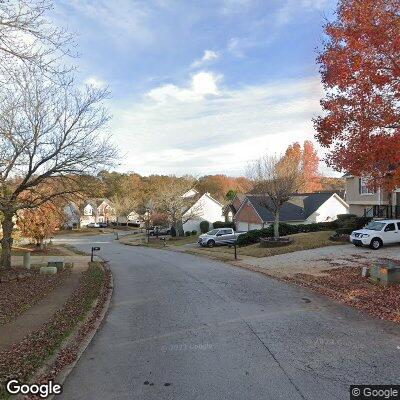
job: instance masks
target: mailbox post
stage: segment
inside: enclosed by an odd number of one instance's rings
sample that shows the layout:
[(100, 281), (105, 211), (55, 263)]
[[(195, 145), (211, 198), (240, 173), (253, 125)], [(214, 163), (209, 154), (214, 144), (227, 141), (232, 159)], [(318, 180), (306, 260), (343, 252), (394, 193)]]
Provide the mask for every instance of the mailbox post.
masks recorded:
[(100, 251), (100, 247), (93, 247), (92, 245), (91, 252), (91, 262), (93, 262), (94, 256), (94, 252), (96, 251)]

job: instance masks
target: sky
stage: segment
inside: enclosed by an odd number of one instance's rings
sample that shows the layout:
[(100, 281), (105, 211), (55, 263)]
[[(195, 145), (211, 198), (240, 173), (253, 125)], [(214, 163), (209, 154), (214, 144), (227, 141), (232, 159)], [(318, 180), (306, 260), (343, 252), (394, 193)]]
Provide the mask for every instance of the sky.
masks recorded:
[[(314, 131), (311, 119), (321, 112), (319, 101), (323, 94), (316, 62), (316, 49), (322, 46), (324, 22), (332, 18), (337, 1), (331, 0), (57, 0), (53, 16), (57, 22), (76, 34), (77, 49), (80, 56), (75, 61), (80, 82), (110, 89), (112, 96), (107, 105), (113, 117), (107, 130), (121, 153), (119, 171), (134, 171), (144, 175), (155, 174), (192, 174), (196, 176), (220, 173), (233, 176), (243, 175), (249, 162), (266, 154), (283, 153), (288, 145), (295, 141), (314, 140)], [(322, 162), (321, 169), (326, 174), (333, 174)]]

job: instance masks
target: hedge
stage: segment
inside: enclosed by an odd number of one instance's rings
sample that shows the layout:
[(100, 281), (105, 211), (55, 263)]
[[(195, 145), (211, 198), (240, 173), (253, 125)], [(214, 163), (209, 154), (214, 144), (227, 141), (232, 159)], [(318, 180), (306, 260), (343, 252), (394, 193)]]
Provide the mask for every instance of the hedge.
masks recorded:
[(204, 220), (200, 222), (200, 229), (201, 233), (205, 233), (209, 231), (209, 222)]
[(213, 223), (213, 227), (214, 229), (223, 228), (230, 228), (234, 229), (234, 222), (233, 222), (216, 221)]
[[(325, 222), (306, 224), (300, 224), (296, 225), (281, 223), (279, 225), (279, 232), (280, 236), (285, 236), (300, 233), (314, 232), (328, 230), (336, 230), (336, 232), (341, 234), (362, 228), (372, 219), (367, 217), (358, 217), (351, 214), (349, 219), (346, 214), (342, 214), (337, 220), (329, 222)], [(253, 230), (239, 236), (237, 242), (238, 246), (244, 246), (256, 243), (263, 237), (273, 237), (273, 225), (271, 225), (266, 228), (258, 230)]]

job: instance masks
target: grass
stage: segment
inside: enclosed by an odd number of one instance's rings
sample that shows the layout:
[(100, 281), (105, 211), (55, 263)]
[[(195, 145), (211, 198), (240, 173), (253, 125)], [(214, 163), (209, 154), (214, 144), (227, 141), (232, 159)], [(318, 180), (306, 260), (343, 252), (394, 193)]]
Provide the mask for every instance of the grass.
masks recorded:
[(90, 253), (80, 250), (73, 246), (72, 245), (63, 243), (64, 244), (59, 244), (60, 247), (64, 248), (69, 251), (73, 252), (75, 254), (79, 255), (86, 256), (90, 255)]
[(187, 244), (197, 243), (198, 239), (198, 235), (194, 235), (192, 236), (178, 237), (172, 238), (172, 237), (167, 241), (168, 245), (175, 246), (179, 246)]
[[(67, 253), (63, 250), (61, 246), (51, 245), (53, 244), (49, 244), (45, 247), (41, 248), (37, 246), (33, 245), (26, 245), (13, 247), (11, 252), (12, 256), (23, 256), (25, 253), (30, 252), (32, 256), (38, 255), (43, 256), (50, 256), (67, 255)], [(0, 251), (1, 254), (1, 248)]]
[[(149, 242), (147, 242), (147, 238), (145, 234), (133, 234), (131, 235), (125, 235), (121, 237), (120, 242), (125, 244), (132, 245), (138, 245), (146, 247), (159, 248), (164, 248), (164, 242), (161, 238), (153, 237), (149, 237)], [(166, 236), (166, 244), (169, 248), (169, 246), (181, 246), (187, 244), (197, 243), (198, 239), (198, 235), (192, 235), (194, 236), (182, 237), (174, 237)]]
[[(286, 253), (317, 248), (326, 246), (342, 244), (343, 243), (331, 241), (329, 238), (333, 233), (333, 231), (321, 231), (317, 232), (300, 233), (289, 236), (294, 239), (294, 243), (287, 246), (271, 248), (264, 248), (257, 244), (237, 248), (238, 256), (263, 257), (267, 257)], [(194, 253), (208, 255), (214, 258), (225, 260), (228, 259), (232, 259), (234, 254), (234, 249), (226, 246), (219, 246), (212, 248), (201, 248), (190, 250)]]

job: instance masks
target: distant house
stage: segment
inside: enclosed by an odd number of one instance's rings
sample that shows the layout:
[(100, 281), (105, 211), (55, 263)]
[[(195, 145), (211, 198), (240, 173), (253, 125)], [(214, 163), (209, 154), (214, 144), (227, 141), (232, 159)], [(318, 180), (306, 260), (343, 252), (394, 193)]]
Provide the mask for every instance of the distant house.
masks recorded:
[(392, 192), (388, 192), (382, 189), (378, 188), (375, 190), (370, 188), (367, 184), (367, 180), (366, 178), (354, 176), (350, 174), (344, 175), (345, 181), (345, 197), (346, 201), (349, 205), (349, 213), (358, 215), (359, 216), (365, 216), (377, 218), (400, 218), (400, 188), (395, 190)]
[[(348, 213), (349, 207), (347, 203), (335, 192), (320, 192), (316, 193), (294, 194), (289, 201), (283, 204), (280, 213), (280, 221), (285, 223), (294, 224), (305, 224), (319, 222), (326, 222), (336, 220), (338, 215)], [(263, 205), (268, 201), (267, 197), (259, 195), (246, 195), (244, 200), (234, 216), (234, 220), (237, 230), (242, 231), (246, 231), (265, 227), (274, 223), (274, 214)]]
[(111, 203), (108, 199), (90, 199), (85, 202), (83, 208), (80, 219), (81, 228), (91, 223), (108, 222), (106, 223), (116, 222), (116, 218), (115, 211)]
[(246, 196), (247, 195), (239, 193), (237, 194), (236, 194), (233, 200), (229, 203), (223, 207), (223, 211), (224, 221), (227, 222), (233, 222), (234, 216), (236, 215), (237, 211), (240, 207)]
[(139, 226), (144, 226), (144, 222), (143, 218), (135, 211), (133, 210), (126, 216), (125, 221), (126, 223)]
[(181, 196), (187, 201), (186, 211), (183, 214), (183, 231), (194, 231), (200, 232), (200, 222), (205, 220), (211, 224), (216, 221), (219, 221), (224, 217), (222, 212), (223, 206), (208, 193), (200, 194), (196, 189), (192, 189)]
[(73, 202), (69, 202), (64, 208), (65, 220), (64, 227), (70, 229), (75, 229), (80, 227), (81, 216), (81, 212), (78, 206)]

